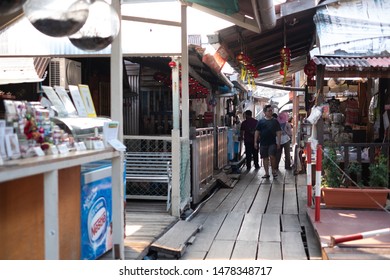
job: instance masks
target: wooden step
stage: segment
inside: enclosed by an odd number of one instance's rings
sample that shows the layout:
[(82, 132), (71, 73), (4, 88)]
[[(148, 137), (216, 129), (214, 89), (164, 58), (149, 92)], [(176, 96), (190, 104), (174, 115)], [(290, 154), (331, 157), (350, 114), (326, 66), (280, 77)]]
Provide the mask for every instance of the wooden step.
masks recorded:
[(202, 226), (201, 225), (180, 220), (170, 229), (163, 235), (150, 245), (150, 251), (160, 252), (166, 254), (170, 254), (180, 258), (184, 253), (186, 248), (189, 241), (197, 232), (201, 230)]

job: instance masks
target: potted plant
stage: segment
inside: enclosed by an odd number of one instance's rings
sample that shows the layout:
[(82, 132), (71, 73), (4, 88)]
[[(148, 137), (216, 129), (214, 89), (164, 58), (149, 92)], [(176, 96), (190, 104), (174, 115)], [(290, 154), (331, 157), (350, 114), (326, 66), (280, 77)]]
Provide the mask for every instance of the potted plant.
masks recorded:
[[(342, 171), (337, 162), (336, 151), (334, 147), (330, 147), (323, 157), (323, 169), (324, 173), (322, 183), (322, 191), (323, 199), (327, 207), (336, 208), (351, 208), (380, 209), (386, 206), (387, 198), (389, 192), (388, 185), (388, 173), (387, 158), (381, 154), (376, 158), (375, 162), (369, 165), (369, 185), (365, 187), (361, 179), (362, 169), (361, 163), (356, 162), (352, 162), (346, 167), (347, 173)], [(350, 178), (356, 178), (357, 182)], [(348, 174), (352, 177), (346, 176)]]
[(323, 156), (322, 164), (322, 168), (324, 172), (324, 175), (322, 176), (322, 180), (321, 182), (322, 186), (330, 188), (339, 188), (341, 185), (342, 179), (342, 175), (340, 167), (338, 165), (337, 160), (337, 156), (336, 149), (332, 146), (330, 146), (326, 148)]
[(370, 175), (369, 180), (369, 184), (371, 187), (380, 188), (388, 188), (388, 178), (389, 180), (388, 167), (387, 159), (383, 154), (379, 154), (377, 157), (376, 162), (375, 162), (369, 166)]

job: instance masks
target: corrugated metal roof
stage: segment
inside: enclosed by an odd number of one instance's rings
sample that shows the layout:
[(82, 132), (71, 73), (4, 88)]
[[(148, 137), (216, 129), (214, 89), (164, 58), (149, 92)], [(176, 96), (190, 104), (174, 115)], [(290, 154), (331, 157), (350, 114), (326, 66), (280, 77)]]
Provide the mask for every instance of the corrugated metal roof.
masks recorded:
[(388, 68), (390, 65), (390, 57), (349, 57), (327, 56), (314, 56), (313, 61), (318, 65), (324, 65), (328, 68), (364, 68), (368, 67), (379, 68)]
[(347, 77), (388, 78), (390, 78), (390, 73), (389, 69), (390, 63), (390, 57), (351, 57), (329, 56), (316, 56), (312, 58), (316, 65), (325, 65), (325, 75), (328, 77), (338, 77), (340, 76)]

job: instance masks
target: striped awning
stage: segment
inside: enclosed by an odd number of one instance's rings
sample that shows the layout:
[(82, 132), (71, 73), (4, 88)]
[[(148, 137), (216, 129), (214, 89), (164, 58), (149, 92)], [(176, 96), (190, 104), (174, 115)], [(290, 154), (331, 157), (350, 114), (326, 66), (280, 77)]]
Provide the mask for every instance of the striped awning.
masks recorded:
[(51, 58), (46, 57), (10, 57), (8, 58), (2, 58), (0, 66), (0, 84), (23, 83), (28, 83), (39, 82), (43, 81), (46, 77), (46, 70)]

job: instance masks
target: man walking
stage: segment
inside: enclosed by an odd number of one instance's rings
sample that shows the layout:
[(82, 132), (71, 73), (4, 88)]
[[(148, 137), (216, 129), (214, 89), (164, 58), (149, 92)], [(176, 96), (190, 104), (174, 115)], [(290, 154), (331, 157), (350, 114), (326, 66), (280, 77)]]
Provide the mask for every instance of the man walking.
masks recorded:
[(269, 178), (269, 161), (271, 161), (271, 165), (273, 177), (276, 178), (278, 174), (277, 173), (276, 158), (277, 150), (280, 149), (281, 132), (281, 128), (279, 123), (277, 119), (272, 116), (273, 112), (271, 105), (266, 105), (263, 109), (264, 114), (264, 118), (259, 120), (257, 124), (254, 139), (254, 147), (257, 151), (258, 147), (257, 142), (260, 138), (260, 155), (264, 165), (265, 175), (261, 178)]
[(245, 140), (244, 141), (246, 160), (247, 171), (251, 170), (251, 165), (252, 157), (254, 163), (255, 169), (260, 169), (259, 165), (258, 150), (254, 148), (254, 137), (255, 129), (257, 124), (257, 120), (252, 117), (252, 111), (247, 109), (244, 113), (245, 120), (242, 122), (240, 130), (240, 135), (241, 140)]

